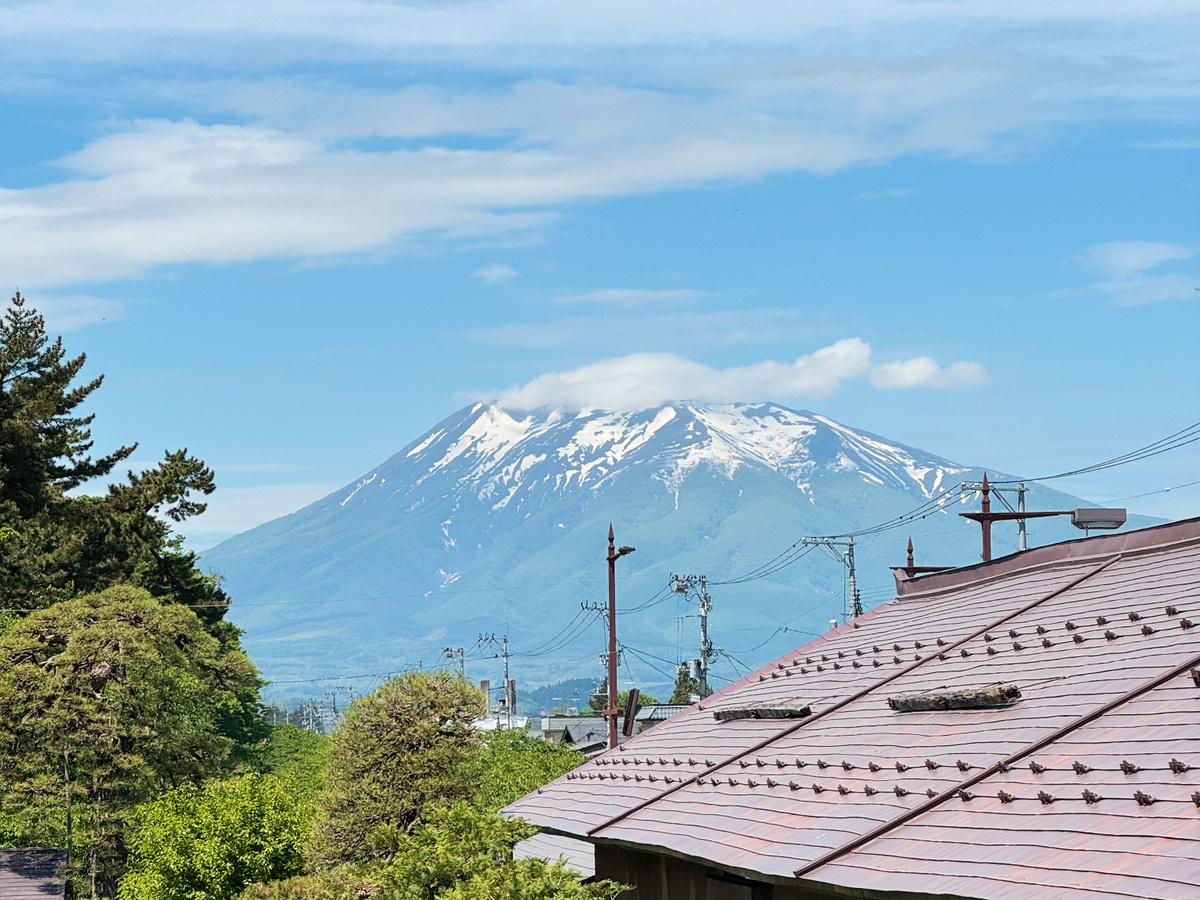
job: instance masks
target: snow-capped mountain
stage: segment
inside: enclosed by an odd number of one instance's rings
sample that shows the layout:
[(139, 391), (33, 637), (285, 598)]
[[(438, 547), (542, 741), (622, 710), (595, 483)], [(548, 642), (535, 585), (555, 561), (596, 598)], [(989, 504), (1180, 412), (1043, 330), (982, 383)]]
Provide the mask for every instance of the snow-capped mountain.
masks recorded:
[[(809, 413), (770, 404), (711, 405), (675, 403), (636, 412), (543, 410), (513, 411), (480, 402), (457, 412), (355, 482), (299, 512), (251, 530), (203, 554), (205, 565), (222, 574), (234, 601), (231, 618), (246, 630), (246, 644), (268, 677), (284, 680), (396, 670), (406, 664), (437, 662), (443, 645), (473, 647), (480, 632), (510, 634), (515, 668), (526, 680), (546, 681), (591, 671), (602, 644), (599, 622), (579, 605), (605, 599), (605, 538), (609, 521), (638, 552), (621, 563), (622, 607), (657, 601), (629, 621), (627, 663), (655, 681), (694, 641), (687, 599), (660, 592), (671, 572), (700, 572), (719, 582), (752, 569), (806, 535), (840, 533), (890, 518), (982, 472)], [(788, 630), (821, 631), (844, 610), (844, 570), (835, 560), (815, 556), (765, 579), (715, 590), (714, 633), (732, 668), (738, 651), (766, 641), (762, 653), (780, 652), (803, 637)], [(902, 563), (904, 541), (912, 533), (925, 562), (965, 564), (978, 557), (977, 527), (944, 512), (903, 532), (876, 536), (859, 547), (860, 580), (868, 604), (887, 598), (891, 565)], [(1044, 503), (1079, 502), (1047, 490)], [(1046, 525), (1041, 540), (1058, 538), (1062, 526)], [(476, 664), (478, 678), (496, 674)]]
[(485, 504), (493, 515), (505, 510), (524, 513), (572, 492), (587, 491), (597, 494), (631, 471), (646, 473), (675, 498), (690, 474), (706, 466), (733, 480), (740, 467), (761, 466), (786, 476), (813, 503), (813, 479), (829, 473), (855, 473), (868, 483), (886, 486), (925, 500), (943, 488), (947, 479), (968, 470), (946, 460), (841, 425), (821, 416), (768, 404), (697, 405), (675, 404), (638, 412), (540, 410), (515, 413), (480, 402), (454, 416), (359, 480), (338, 505), (423, 503), (431, 485), (448, 489), (456, 509), (464, 499)]

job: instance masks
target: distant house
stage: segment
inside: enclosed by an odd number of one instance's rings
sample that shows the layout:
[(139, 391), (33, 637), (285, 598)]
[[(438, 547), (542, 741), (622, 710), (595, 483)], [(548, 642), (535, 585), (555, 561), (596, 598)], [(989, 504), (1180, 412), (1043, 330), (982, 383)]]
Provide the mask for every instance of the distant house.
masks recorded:
[(506, 808), (550, 833), (587, 841), (595, 847), (595, 875), (634, 884), (637, 900), (763, 900), (1012, 898), (1016, 900), (1200, 897), (1200, 523), (1199, 519), (1042, 547), (982, 564), (898, 581), (896, 598), (799, 648)]
[(66, 896), (66, 883), (62, 873), (67, 861), (66, 850), (54, 848), (20, 848), (16, 849), (0, 849), (0, 899), (5, 900), (63, 900)]
[[(582, 737), (594, 732), (604, 732), (606, 739), (608, 732), (608, 723), (598, 715), (544, 715), (541, 719), (541, 735), (552, 744), (562, 744), (564, 739), (569, 743), (574, 744)], [(569, 737), (567, 728), (572, 728)]]
[(639, 707), (635, 716), (636, 730), (638, 734), (689, 708), (687, 704), (651, 704)]

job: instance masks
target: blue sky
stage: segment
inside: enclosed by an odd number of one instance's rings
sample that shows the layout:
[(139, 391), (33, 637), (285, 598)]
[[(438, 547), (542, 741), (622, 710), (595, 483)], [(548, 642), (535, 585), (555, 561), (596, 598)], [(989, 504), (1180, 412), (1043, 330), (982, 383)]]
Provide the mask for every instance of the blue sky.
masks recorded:
[[(3, 143), (0, 147), (0, 268), (109, 379), (94, 403), (101, 446), (140, 440), (139, 462), (185, 445), (215, 466), (222, 490), (187, 533), (197, 547), (295, 508), (358, 476), (474, 396), (498, 396), (511, 403), (638, 404), (669, 398), (779, 400), (966, 462), (1024, 475), (1058, 471), (1127, 451), (1200, 419), (1200, 216), (1200, 7), (1194, 2), (1138, 2), (591, 3), (584, 6), (526, 0), (462, 3), (326, 2), (165, 4), (43, 1), (0, 9)], [(1188, 449), (1060, 486), (1099, 502), (1158, 490), (1127, 504), (1138, 512), (1176, 517), (1200, 513), (1200, 486), (1160, 492), (1199, 478), (1200, 452)]]

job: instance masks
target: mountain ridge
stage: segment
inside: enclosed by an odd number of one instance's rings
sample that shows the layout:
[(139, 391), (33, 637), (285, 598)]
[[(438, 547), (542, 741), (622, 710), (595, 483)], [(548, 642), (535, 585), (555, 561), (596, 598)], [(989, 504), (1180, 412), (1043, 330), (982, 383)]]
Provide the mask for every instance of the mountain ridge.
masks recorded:
[[(570, 621), (580, 602), (604, 597), (603, 538), (609, 520), (639, 552), (621, 564), (622, 592), (665, 582), (670, 571), (707, 571), (714, 578), (746, 571), (803, 535), (844, 533), (904, 513), (961, 480), (978, 480), (982, 471), (815, 414), (770, 403), (706, 404), (673, 402), (634, 412), (603, 410), (509, 410), (480, 401), (455, 412), (357, 480), (298, 512), (238, 535), (202, 554), (205, 565), (223, 576), (234, 600), (231, 618), (246, 629), (246, 643), (268, 676), (282, 680), (383, 670), (436, 658), (443, 642), (469, 646), (479, 632), (509, 631), (517, 647), (537, 649)], [(843, 610), (844, 572), (831, 566), (799, 565), (731, 592), (737, 603), (713, 624), (739, 640), (793, 625), (812, 634)], [(961, 564), (977, 559), (978, 527), (941, 511), (937, 529), (919, 521), (910, 528), (924, 561)], [(658, 600), (637, 625), (643, 662), (677, 656), (687, 602)], [(581, 664), (582, 647), (600, 644), (593, 621), (571, 643), (514, 661), (524, 677), (550, 682)], [(876, 539), (860, 546), (860, 581), (869, 600), (884, 596), (903, 547)], [(1030, 491), (1031, 510), (1081, 501), (1038, 486)], [(1073, 528), (1039, 523), (1037, 535), (1068, 536)], [(998, 533), (998, 553), (1007, 537)]]

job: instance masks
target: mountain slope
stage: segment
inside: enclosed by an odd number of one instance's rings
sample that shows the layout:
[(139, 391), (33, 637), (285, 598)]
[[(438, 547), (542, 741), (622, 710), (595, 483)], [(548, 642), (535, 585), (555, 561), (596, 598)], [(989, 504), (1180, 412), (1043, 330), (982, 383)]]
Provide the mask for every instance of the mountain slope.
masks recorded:
[[(632, 648), (624, 662), (642, 678), (661, 683), (679, 654), (694, 656), (695, 625), (687, 599), (659, 593), (671, 571), (704, 573), (717, 582), (741, 574), (777, 555), (802, 535), (845, 532), (904, 513), (961, 480), (977, 480), (983, 472), (816, 416), (771, 404), (705, 405), (678, 403), (632, 413), (543, 411), (515, 413), (480, 403), (459, 411), (352, 484), (300, 511), (235, 537), (204, 554), (205, 566), (223, 575), (235, 602), (230, 616), (247, 631), (245, 643), (268, 677), (282, 681), (395, 670), (405, 664), (438, 662), (442, 645), (473, 647), (480, 632), (510, 634), (516, 672), (525, 680), (547, 681), (593, 669), (602, 643), (599, 619), (580, 611), (580, 603), (605, 600), (604, 541), (609, 521), (638, 553), (620, 562), (622, 608), (657, 599), (650, 608), (622, 620), (622, 640)], [(714, 589), (713, 639), (729, 653), (720, 659), (727, 677), (740, 665), (738, 650), (770, 654), (800, 640), (778, 627), (819, 632), (844, 609), (844, 568), (816, 553), (769, 578)], [(978, 557), (978, 526), (941, 512), (908, 530), (873, 536), (859, 546), (860, 583), (867, 601), (885, 599), (908, 533), (914, 535), (922, 561), (961, 565)], [(1038, 488), (1031, 496), (1031, 508), (1079, 506), (1077, 499)], [(1068, 524), (1037, 524), (1039, 542), (1078, 535)], [(496, 663), (489, 661), (469, 674), (497, 679)], [(997, 552), (1006, 552), (1007, 534), (998, 533)]]

